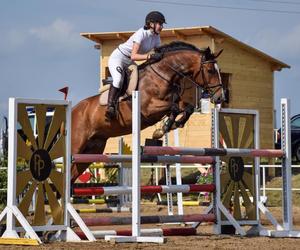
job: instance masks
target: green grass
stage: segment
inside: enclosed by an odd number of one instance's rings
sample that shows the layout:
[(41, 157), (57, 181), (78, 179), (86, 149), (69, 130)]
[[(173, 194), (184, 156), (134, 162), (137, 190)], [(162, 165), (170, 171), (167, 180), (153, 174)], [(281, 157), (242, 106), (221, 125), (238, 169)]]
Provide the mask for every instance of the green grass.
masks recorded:
[[(266, 195), (268, 198), (267, 205), (269, 206), (273, 206), (277, 207), (282, 206), (282, 191), (278, 190), (279, 191), (266, 191)], [(282, 186), (282, 177), (275, 177), (265, 186), (268, 188), (281, 188)], [(294, 206), (300, 206), (300, 191), (293, 191), (292, 194), (292, 201)], [(292, 176), (292, 188), (300, 188), (300, 174), (298, 174)]]

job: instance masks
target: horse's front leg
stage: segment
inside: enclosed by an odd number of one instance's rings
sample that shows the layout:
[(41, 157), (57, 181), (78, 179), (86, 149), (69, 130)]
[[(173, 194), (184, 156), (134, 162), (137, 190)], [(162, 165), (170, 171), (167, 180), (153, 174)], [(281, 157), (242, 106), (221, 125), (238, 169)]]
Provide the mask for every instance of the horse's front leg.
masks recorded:
[(178, 120), (174, 122), (174, 127), (173, 125), (172, 129), (180, 128), (184, 127), (185, 124), (193, 113), (194, 111), (194, 106), (188, 103), (182, 102), (179, 105), (183, 107), (183, 109), (182, 116)]
[(173, 103), (171, 107), (171, 112), (166, 121), (163, 125), (162, 128), (158, 129), (155, 130), (152, 136), (153, 139), (159, 139), (164, 135), (169, 132), (173, 128), (175, 124), (176, 118), (181, 112), (179, 108), (179, 107), (178, 103)]
[(181, 112), (179, 108), (179, 105), (176, 103), (174, 103), (171, 108), (171, 112), (168, 118), (164, 124), (162, 128), (162, 129), (164, 133), (168, 133), (171, 130), (175, 123), (176, 119), (176, 118)]

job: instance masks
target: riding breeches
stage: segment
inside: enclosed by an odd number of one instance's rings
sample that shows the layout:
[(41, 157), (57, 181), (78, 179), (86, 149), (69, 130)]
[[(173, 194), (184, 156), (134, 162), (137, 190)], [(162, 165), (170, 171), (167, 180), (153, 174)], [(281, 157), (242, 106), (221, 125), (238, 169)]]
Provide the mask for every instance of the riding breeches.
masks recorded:
[(114, 50), (110, 56), (108, 61), (108, 65), (110, 73), (113, 79), (113, 83), (112, 83), (115, 88), (120, 88), (123, 81), (123, 77), (124, 75), (120, 69), (122, 70), (126, 69), (129, 65), (134, 64), (134, 63), (130, 58), (125, 55), (118, 49), (118, 48)]

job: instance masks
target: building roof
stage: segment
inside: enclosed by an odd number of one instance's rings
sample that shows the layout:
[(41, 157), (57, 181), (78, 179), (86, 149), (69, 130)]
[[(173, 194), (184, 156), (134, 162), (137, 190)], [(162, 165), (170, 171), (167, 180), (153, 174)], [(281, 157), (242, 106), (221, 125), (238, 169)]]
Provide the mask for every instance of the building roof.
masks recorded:
[[(272, 69), (280, 71), (283, 68), (290, 68), (289, 65), (279, 60), (274, 58), (267, 54), (236, 39), (221, 31), (211, 26), (200, 26), (198, 27), (176, 28), (165, 29), (161, 32), (160, 36), (163, 38), (171, 37), (175, 37), (177, 39), (185, 39), (185, 37), (197, 35), (207, 35), (213, 37), (217, 41), (222, 41), (226, 40), (260, 57), (269, 62), (273, 65)], [(104, 41), (111, 40), (116, 40), (118, 39), (122, 41), (126, 41), (135, 31), (123, 31), (121, 32), (108, 32), (86, 33), (81, 33), (80, 35), (88, 39), (100, 44)]]

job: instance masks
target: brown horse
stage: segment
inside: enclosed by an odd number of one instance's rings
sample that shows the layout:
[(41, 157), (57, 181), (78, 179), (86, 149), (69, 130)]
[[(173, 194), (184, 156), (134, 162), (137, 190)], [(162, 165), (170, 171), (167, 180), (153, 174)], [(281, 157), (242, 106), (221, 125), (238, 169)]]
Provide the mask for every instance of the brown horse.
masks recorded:
[[(223, 88), (219, 71), (216, 60), (220, 53), (214, 55), (209, 48), (201, 50), (190, 44), (182, 42), (173, 42), (158, 48), (154, 51), (163, 55), (161, 60), (157, 62), (146, 62), (139, 67), (139, 80), (138, 87), (141, 97), (141, 130), (160, 121), (166, 116), (169, 118), (162, 128), (154, 133), (153, 137), (158, 138), (172, 129), (183, 126), (193, 112), (194, 108), (191, 104), (183, 102), (181, 97), (184, 90), (184, 81), (189, 81), (198, 86), (210, 94), (211, 101), (218, 104), (224, 100)], [(131, 133), (132, 120), (131, 99), (121, 101), (118, 105), (118, 114), (116, 119), (109, 121), (105, 118), (106, 106), (99, 106), (99, 95), (95, 95), (79, 102), (72, 110), (72, 154), (101, 154), (104, 150), (108, 138), (115, 137)], [(72, 183), (76, 180), (79, 175), (83, 173), (89, 164), (74, 164), (72, 167)], [(181, 113), (182, 116), (177, 120), (174, 119)]]

